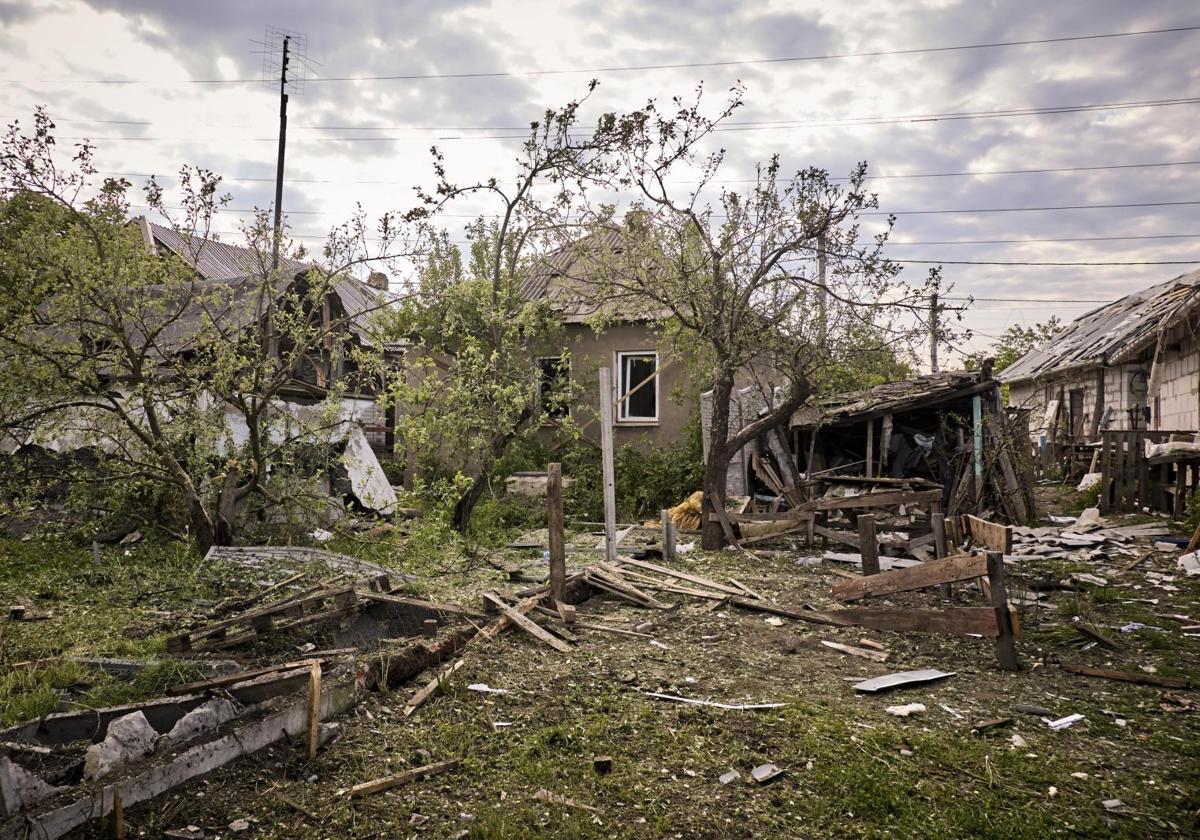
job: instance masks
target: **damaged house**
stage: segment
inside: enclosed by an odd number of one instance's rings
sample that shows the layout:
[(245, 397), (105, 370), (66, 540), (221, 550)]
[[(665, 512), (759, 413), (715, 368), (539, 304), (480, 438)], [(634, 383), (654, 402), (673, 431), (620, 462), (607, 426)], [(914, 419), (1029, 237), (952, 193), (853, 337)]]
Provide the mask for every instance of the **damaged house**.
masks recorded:
[[(351, 498), (366, 509), (389, 513), (397, 504), (376, 453), (390, 450), (392, 424), (379, 407), (368, 378), (357, 375), (353, 348), (372, 345), (367, 323), (370, 314), (385, 303), (386, 277), (377, 273), (369, 285), (349, 276), (338, 276), (312, 316), (317, 329), (330, 332), (315, 352), (306, 352), (281, 388), (273, 392), (268, 412), (271, 441), (277, 443), (315, 432), (338, 454), (339, 469), (328, 477), (326, 491)], [(270, 275), (269, 256), (213, 238), (192, 238), (142, 218), (129, 223), (140, 231), (143, 245), (164, 259), (180, 259), (196, 273), (186, 292), (161, 287), (159, 305), (166, 311), (159, 326), (144, 326), (132, 315), (133, 341), (145, 341), (148, 358), (184, 360), (197, 352), (195, 339), (208, 323), (216, 323), (232, 343), (274, 307), (294, 306), (310, 287), (313, 266), (283, 257), (271, 283), (264, 284), (263, 278)], [(123, 444), (105, 430), (105, 424), (82, 408), (77, 417), (56, 428), (34, 429), (23, 439), (11, 435), (0, 444), (7, 453), (41, 451), (53, 457), (93, 449), (103, 452), (119, 451)], [(219, 451), (228, 452), (246, 445), (251, 433), (245, 416), (236, 402), (208, 390), (202, 391), (200, 411), (223, 410), (224, 427)], [(285, 336), (270, 352), (281, 358), (288, 350)], [(118, 375), (112, 382), (113, 393), (123, 394), (128, 390)]]
[(1001, 373), (1000, 378), (1009, 386), (1011, 407), (1029, 411), (1032, 438), (1047, 464), (1060, 463), (1069, 475), (1104, 473), (1102, 506), (1115, 505), (1117, 509), (1147, 507), (1181, 514), (1187, 494), (1198, 484), (1200, 463), (1191, 448), (1200, 422), (1200, 269), (1124, 297), (1082, 315), (1043, 346), (1033, 350)]
[(545, 301), (562, 320), (561, 352), (538, 358), (543, 393), (553, 392), (557, 381), (570, 380), (581, 387), (578, 402), (553, 409), (551, 415), (570, 416), (581, 426), (584, 437), (599, 442), (594, 420), (598, 414), (597, 370), (606, 365), (613, 371), (614, 401), (613, 431), (615, 444), (666, 446), (680, 439), (692, 412), (691, 401), (682, 397), (690, 387), (683, 367), (655, 326), (662, 315), (651, 307), (626, 300), (616, 305), (598, 291), (597, 256), (618, 252), (619, 236), (611, 232), (591, 235), (554, 251), (542, 258), (522, 283), (521, 294), (528, 301)]

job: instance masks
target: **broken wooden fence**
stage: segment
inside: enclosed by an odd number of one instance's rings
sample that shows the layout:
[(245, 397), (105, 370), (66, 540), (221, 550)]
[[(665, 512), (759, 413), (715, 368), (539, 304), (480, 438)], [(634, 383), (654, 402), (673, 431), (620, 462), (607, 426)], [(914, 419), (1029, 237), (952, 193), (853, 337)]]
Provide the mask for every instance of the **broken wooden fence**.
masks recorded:
[(1168, 461), (1152, 464), (1145, 454), (1146, 443), (1165, 443), (1177, 436), (1193, 439), (1196, 431), (1122, 430), (1103, 432), (1099, 463), (1102, 475), (1099, 505), (1101, 514), (1120, 512), (1138, 512), (1144, 507), (1178, 516), (1185, 510), (1187, 494), (1200, 486), (1200, 464)]
[(1003, 669), (1019, 670), (1014, 641), (1019, 635), (1019, 625), (1007, 598), (1002, 553), (990, 550), (986, 555), (962, 554), (909, 567), (842, 581), (833, 587), (832, 596), (841, 601), (852, 602), (875, 596), (887, 595), (980, 578), (988, 582), (990, 607), (951, 607), (927, 610), (856, 607), (827, 611), (821, 614), (841, 624), (884, 630), (942, 633), (958, 635), (978, 635), (995, 639), (998, 660)]

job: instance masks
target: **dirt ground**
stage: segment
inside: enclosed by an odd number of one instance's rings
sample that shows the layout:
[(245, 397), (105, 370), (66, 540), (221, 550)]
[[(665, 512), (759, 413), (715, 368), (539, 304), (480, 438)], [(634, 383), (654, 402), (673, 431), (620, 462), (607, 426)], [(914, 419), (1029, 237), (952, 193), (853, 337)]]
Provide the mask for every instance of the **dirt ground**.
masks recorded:
[[(408, 696), (434, 672), (391, 692), (374, 694), (341, 724), (342, 736), (311, 762), (283, 743), (125, 813), (133, 837), (161, 837), (164, 830), (199, 825), (209, 837), (313, 838), (734, 837), (911, 837), (1186, 836), (1200, 834), (1200, 694), (1085, 677), (1064, 672), (1061, 662), (1188, 677), (1200, 685), (1200, 638), (1180, 631), (1200, 618), (1200, 580), (1179, 575), (1174, 555), (1161, 553), (1123, 574), (1124, 555), (1094, 561), (1027, 561), (1010, 568), (1010, 594), (1081, 570), (1107, 577), (1109, 585), (1051, 594), (1049, 607), (1021, 610), (1020, 673), (1000, 671), (991, 640), (825, 627), (683, 596), (662, 595), (675, 609), (655, 612), (603, 595), (578, 605), (578, 619), (629, 629), (642, 625), (653, 640), (578, 628), (575, 648), (566, 655), (513, 630), (473, 653), (441, 692), (408, 719), (400, 712)], [(803, 550), (685, 554), (676, 565), (722, 582), (732, 577), (787, 608), (830, 607), (836, 568)], [(479, 564), (470, 571), (422, 581), (426, 593), (478, 604), (472, 590), (521, 588), (490, 566)], [(462, 760), (458, 770), (365, 798), (349, 799), (348, 790), (357, 783), (449, 757)], [(853, 682), (891, 672), (928, 667), (955, 673), (939, 682), (869, 696), (853, 691)], [(889, 650), (886, 663), (851, 657), (820, 645), (822, 639), (857, 645), (865, 638)], [(1120, 649), (1086, 648), (1070, 622), (1080, 615), (1118, 643)], [(928, 608), (944, 604), (933, 590), (874, 600), (872, 604)], [(654, 698), (647, 691), (731, 704), (782, 704), (760, 710), (727, 710)], [(783, 772), (767, 785), (752, 781), (751, 769), (772, 762)], [(984, 605), (976, 587), (956, 584), (955, 603)], [(887, 706), (922, 703), (926, 711), (907, 718), (889, 715)], [(1077, 713), (1084, 719), (1057, 732), (1042, 721)], [(1011, 721), (978, 733), (972, 725), (997, 718)], [(593, 769), (596, 756), (611, 757), (611, 773)], [(1017, 712), (1017, 704), (1041, 707), (1050, 715)], [(237, 818), (250, 821), (243, 833), (226, 828)], [(469, 690), (479, 682), (504, 693)], [(725, 785), (718, 778), (731, 770), (739, 776)], [(501, 559), (531, 558), (514, 550)], [(1146, 627), (1120, 632), (1133, 621)]]

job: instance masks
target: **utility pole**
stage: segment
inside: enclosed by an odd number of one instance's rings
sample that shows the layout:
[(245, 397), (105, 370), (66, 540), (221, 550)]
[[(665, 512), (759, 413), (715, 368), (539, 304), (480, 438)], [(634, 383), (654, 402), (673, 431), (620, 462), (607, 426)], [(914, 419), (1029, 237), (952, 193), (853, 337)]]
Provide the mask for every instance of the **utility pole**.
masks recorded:
[(281, 238), (283, 185), (285, 161), (288, 95), (287, 90), (290, 41), (291, 35), (283, 35), (280, 77), (280, 93), (279, 132), (276, 181), (274, 204), (274, 218), (272, 260), (272, 274), (278, 269)]
[(938, 293), (934, 292), (931, 296), (930, 301), (930, 349), (931, 371), (935, 373), (939, 372), (938, 352), (939, 334), (939, 312)]
[(818, 307), (818, 344), (824, 350), (827, 339), (827, 269), (826, 246), (826, 236), (824, 231), (818, 235), (817, 243), (818, 251), (817, 257), (818, 261), (818, 284), (819, 288), (817, 301)]

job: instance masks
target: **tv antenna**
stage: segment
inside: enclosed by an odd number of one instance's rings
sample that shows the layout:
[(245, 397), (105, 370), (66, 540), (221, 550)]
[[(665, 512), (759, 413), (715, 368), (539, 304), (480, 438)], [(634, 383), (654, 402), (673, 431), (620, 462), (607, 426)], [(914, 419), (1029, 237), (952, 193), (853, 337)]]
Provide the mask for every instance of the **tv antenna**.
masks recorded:
[(301, 33), (273, 26), (266, 26), (263, 46), (263, 83), (272, 88), (278, 83), (280, 98), (279, 125), (272, 256), (272, 273), (278, 268), (280, 246), (282, 234), (282, 200), (286, 145), (287, 113), (289, 94), (303, 92), (308, 67), (307, 52), (307, 36)]

